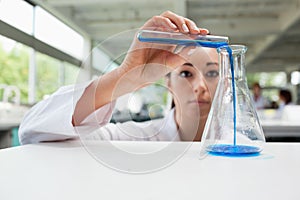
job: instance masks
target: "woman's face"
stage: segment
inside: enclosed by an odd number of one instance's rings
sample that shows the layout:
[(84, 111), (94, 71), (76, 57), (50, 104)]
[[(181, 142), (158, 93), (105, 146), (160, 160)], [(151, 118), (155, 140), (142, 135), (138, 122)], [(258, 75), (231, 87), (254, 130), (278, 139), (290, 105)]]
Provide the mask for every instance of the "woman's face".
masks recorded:
[(180, 112), (180, 116), (190, 117), (194, 119), (205, 117), (205, 120), (209, 112), (213, 98), (219, 78), (219, 73), (218, 54), (215, 48), (201, 48), (199, 47), (190, 51), (194, 52), (188, 57), (188, 61), (184, 64), (175, 69), (170, 75), (168, 82), (168, 86), (172, 93), (176, 109), (176, 112)]

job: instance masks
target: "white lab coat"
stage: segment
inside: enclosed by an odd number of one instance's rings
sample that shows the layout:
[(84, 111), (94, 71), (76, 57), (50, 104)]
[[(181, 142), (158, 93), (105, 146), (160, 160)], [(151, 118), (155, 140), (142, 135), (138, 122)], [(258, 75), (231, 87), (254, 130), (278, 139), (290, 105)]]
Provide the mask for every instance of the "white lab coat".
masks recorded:
[(19, 133), (19, 139), (21, 144), (35, 143), (49, 141), (60, 141), (70, 139), (90, 139), (113, 140), (133, 140), (168, 141), (180, 141), (180, 139), (174, 118), (174, 110), (171, 110), (165, 118), (153, 120), (145, 122), (135, 122), (131, 121), (123, 123), (119, 123), (115, 124), (109, 123), (115, 103), (115, 101), (102, 107), (90, 115), (78, 126), (74, 127), (72, 124), (72, 115), (74, 111), (74, 107), (86, 88), (91, 83), (86, 83), (79, 85), (65, 86), (61, 88), (45, 100), (42, 101), (35, 105), (25, 116), (20, 126)]
[(268, 104), (267, 100), (262, 96), (259, 96), (257, 100), (255, 101), (253, 97), (253, 99), (254, 105), (257, 110), (264, 109)]

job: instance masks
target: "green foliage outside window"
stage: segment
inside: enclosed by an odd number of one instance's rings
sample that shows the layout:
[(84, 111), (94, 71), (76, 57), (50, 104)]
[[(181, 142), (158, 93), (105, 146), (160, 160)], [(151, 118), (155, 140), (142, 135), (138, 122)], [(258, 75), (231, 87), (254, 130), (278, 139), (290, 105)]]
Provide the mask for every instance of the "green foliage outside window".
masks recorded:
[[(21, 103), (26, 104), (28, 103), (29, 75), (29, 69), (30, 57), (32, 53), (32, 49), (22, 44), (12, 41), (10, 48), (6, 48), (0, 39), (0, 85), (13, 85), (17, 86), (20, 90), (21, 94)], [(61, 86), (67, 84), (72, 84), (76, 82), (77, 75), (79, 71), (79, 68), (73, 65), (59, 61), (48, 56), (37, 52), (36, 55), (36, 65), (37, 69), (36, 82), (36, 101), (39, 101), (43, 99), (45, 95), (49, 95), (55, 91)], [(4, 99), (3, 98), (3, 89), (0, 90), (0, 100)], [(1, 39), (4, 40), (7, 38)]]
[(38, 53), (37, 54), (36, 58), (37, 62), (37, 76), (36, 93), (36, 97), (38, 101), (43, 99), (45, 95), (48, 95), (52, 93), (57, 90), (60, 86), (59, 78), (60, 76), (60, 67), (61, 63), (59, 61), (45, 55)]
[[(20, 89), (21, 95), (21, 102), (25, 103), (26, 101), (27, 103), (28, 95), (28, 76), (29, 70), (28, 72), (29, 54), (29, 48), (25, 47), (24, 45), (18, 44), (14, 46), (14, 48), (9, 51), (7, 51), (4, 49), (2, 44), (0, 42), (0, 84), (10, 85), (14, 85), (18, 87)], [(3, 97), (3, 90), (1, 90), (0, 97), (1, 100)]]

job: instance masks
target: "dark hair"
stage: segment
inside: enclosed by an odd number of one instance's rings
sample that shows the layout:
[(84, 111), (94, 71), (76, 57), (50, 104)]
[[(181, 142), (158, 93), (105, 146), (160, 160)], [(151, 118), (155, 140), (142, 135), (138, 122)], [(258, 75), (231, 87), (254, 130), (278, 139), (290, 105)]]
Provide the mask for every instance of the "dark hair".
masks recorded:
[(254, 82), (253, 84), (253, 88), (256, 87), (257, 87), (261, 89), (261, 87), (259, 83), (258, 82)]
[(292, 96), (290, 91), (286, 89), (282, 89), (279, 91), (279, 95), (284, 98), (285, 102), (285, 104), (288, 104), (292, 102)]
[(172, 108), (176, 107), (175, 106), (174, 99), (172, 99), (171, 109)]
[[(175, 106), (174, 99), (172, 98), (171, 108), (174, 108)], [(168, 77), (166, 78), (170, 78), (171, 74), (171, 72), (170, 72), (164, 76)]]

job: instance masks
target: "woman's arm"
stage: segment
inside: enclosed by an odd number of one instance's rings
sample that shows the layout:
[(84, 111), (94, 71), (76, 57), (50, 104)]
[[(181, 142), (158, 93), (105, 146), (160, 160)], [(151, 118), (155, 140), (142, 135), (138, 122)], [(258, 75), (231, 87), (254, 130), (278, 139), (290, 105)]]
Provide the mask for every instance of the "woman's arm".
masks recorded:
[[(129, 51), (120, 67), (111, 72), (100, 77), (87, 87), (82, 96), (77, 103), (75, 109), (72, 122), (74, 126), (78, 125), (89, 115), (102, 106), (113, 101), (124, 94), (131, 92), (154, 82), (185, 62), (182, 55), (173, 53), (175, 46), (173, 45), (164, 45), (145, 43), (139, 42), (135, 37)], [(202, 34), (206, 34), (209, 32), (205, 29), (199, 29), (194, 22), (188, 19), (168, 11), (158, 16), (155, 16), (148, 20), (141, 29), (169, 31), (178, 31), (183, 33)]]

